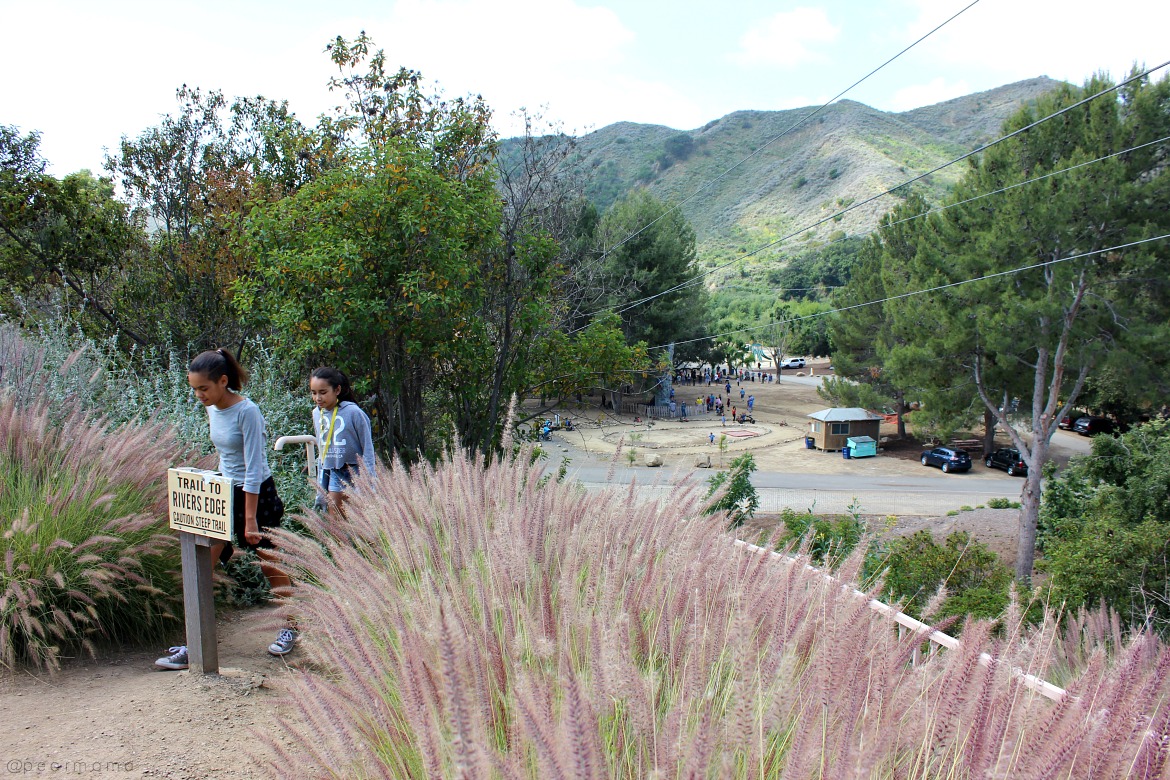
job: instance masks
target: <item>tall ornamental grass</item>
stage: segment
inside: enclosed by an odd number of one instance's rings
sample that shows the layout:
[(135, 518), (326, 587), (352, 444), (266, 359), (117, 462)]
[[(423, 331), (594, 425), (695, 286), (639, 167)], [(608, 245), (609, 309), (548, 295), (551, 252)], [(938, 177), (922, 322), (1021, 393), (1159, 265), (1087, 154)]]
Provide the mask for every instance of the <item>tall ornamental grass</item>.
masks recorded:
[(181, 620), (178, 546), (167, 527), (166, 470), (175, 455), (174, 433), (162, 424), (125, 424), (114, 427), (85, 414), (75, 403), (66, 402), (72, 411), (53, 410), (62, 419), (53, 424), (49, 406), (42, 398), (23, 405), (10, 390), (0, 390), (0, 665), (11, 668), (22, 663), (55, 669), (63, 658), (80, 651), (95, 653), (98, 643), (154, 640), (173, 630)]
[[(314, 670), (295, 677), (290, 694), (297, 717), (266, 737), (270, 772), (279, 777), (400, 778), (1077, 778), (1164, 777), (1168, 739), (1170, 654), (1150, 636), (1130, 640), (1112, 662), (1098, 652), (1065, 680), (1069, 695), (1058, 705), (1023, 686), (1013, 668), (1044, 675), (1059, 643), (1054, 620), (1031, 632), (1013, 604), (995, 635), (991, 622), (967, 623), (962, 647), (910, 664), (918, 643), (866, 607), (865, 600), (814, 571), (736, 545), (724, 529), (725, 518), (705, 516), (701, 490), (683, 485), (666, 501), (640, 502), (634, 490), (591, 493), (549, 479), (523, 454), (487, 468), (458, 454), (437, 467), (396, 468), (360, 485), (344, 519), (305, 518), (316, 539), (283, 535), (281, 546), (291, 570), (301, 572), (297, 607)], [(837, 572), (846, 581), (857, 580), (862, 558), (856, 553)], [(982, 650), (997, 660), (981, 666)]]

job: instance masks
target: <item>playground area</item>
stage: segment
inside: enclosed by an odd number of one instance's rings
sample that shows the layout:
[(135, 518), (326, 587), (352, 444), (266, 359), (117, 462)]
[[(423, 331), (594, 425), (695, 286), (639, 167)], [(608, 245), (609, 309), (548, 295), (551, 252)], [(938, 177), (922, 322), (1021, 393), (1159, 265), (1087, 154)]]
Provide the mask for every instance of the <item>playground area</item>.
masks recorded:
[[(717, 392), (726, 397), (725, 384), (674, 384), (678, 413), (674, 417), (651, 418), (632, 397), (623, 406), (623, 414), (600, 408), (600, 397), (587, 398), (580, 407), (574, 402), (548, 408), (550, 418), (554, 411), (573, 420), (573, 430), (555, 430), (550, 442), (579, 464), (583, 461), (611, 461), (620, 445), (624, 454), (633, 448), (638, 454), (636, 465), (643, 463), (642, 455), (656, 454), (663, 459), (663, 467), (689, 469), (704, 456), (710, 456), (712, 466), (725, 465), (742, 452), (752, 452), (759, 470), (822, 474), (862, 473), (894, 476), (909, 473), (922, 474), (917, 458), (921, 448), (911, 442), (907, 448), (893, 444), (875, 457), (845, 461), (840, 453), (806, 449), (805, 442), (809, 414), (830, 405), (816, 393), (821, 376), (831, 375), (828, 360), (810, 361), (806, 369), (785, 373), (775, 382), (732, 381), (729, 406), (745, 412), (747, 396), (755, 396), (752, 412), (755, 423), (733, 423), (729, 407), (725, 423), (721, 415), (695, 403), (698, 399)], [(896, 425), (882, 423), (881, 434), (883, 438), (896, 436)], [(535, 414), (541, 407), (531, 400), (524, 411)], [(687, 399), (687, 419), (681, 419), (681, 402)]]

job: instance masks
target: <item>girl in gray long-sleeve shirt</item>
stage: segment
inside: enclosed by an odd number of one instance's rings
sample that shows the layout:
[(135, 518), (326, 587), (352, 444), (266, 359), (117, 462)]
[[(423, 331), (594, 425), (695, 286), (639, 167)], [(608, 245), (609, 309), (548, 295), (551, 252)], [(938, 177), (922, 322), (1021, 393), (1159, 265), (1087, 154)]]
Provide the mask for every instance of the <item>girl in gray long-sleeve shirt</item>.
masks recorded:
[(318, 443), (319, 488), (329, 496), (331, 507), (339, 512), (345, 499), (344, 491), (351, 486), (356, 472), (363, 471), (373, 474), (375, 462), (370, 419), (354, 401), (348, 378), (338, 369), (323, 367), (313, 371), (310, 380), (310, 391), (317, 408), (313, 410), (313, 424)]
[[(280, 595), (289, 595), (291, 583), (289, 577), (277, 566), (270, 551), (274, 545), (268, 537), (268, 531), (279, 526), (284, 510), (267, 462), (264, 418), (256, 404), (240, 394), (249, 376), (230, 351), (221, 348), (200, 353), (189, 365), (187, 378), (196, 398), (208, 411), (210, 437), (219, 455), (219, 471), (231, 479), (233, 486), (233, 543), (217, 542), (211, 545), (211, 561), (231, 559), (234, 547), (254, 550), (259, 559), (260, 567), (274, 592)], [(267, 647), (270, 654), (283, 656), (291, 652), (297, 641), (295, 621), (290, 617), (289, 625), (278, 633), (277, 640)], [(184, 645), (170, 647), (167, 655), (155, 661), (157, 667), (171, 670), (188, 669), (188, 648)]]

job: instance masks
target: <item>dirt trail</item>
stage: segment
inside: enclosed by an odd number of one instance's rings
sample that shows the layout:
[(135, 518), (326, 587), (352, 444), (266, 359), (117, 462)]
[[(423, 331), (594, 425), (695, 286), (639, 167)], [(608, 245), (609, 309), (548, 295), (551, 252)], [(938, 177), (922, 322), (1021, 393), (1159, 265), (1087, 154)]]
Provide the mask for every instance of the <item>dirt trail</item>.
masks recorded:
[(290, 714), (279, 698), (291, 669), (302, 656), (295, 650), (287, 663), (264, 652), (282, 618), (274, 607), (220, 615), (218, 632), (222, 675), (217, 677), (156, 670), (152, 663), (165, 648), (109, 652), (96, 659), (73, 660), (55, 675), (21, 672), (0, 678), (0, 758), (6, 775), (17, 777), (60, 777), (80, 774), (93, 777), (206, 778), (251, 778), (268, 776), (248, 758), (248, 747), (256, 744), (250, 729), (271, 729), (278, 717)]

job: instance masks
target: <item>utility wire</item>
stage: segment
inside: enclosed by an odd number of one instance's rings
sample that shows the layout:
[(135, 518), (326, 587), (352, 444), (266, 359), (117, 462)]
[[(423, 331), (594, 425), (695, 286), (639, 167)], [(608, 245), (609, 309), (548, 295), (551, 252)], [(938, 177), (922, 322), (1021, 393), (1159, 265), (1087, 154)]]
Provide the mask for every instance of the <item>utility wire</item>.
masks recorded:
[[(1000, 277), (1012, 275), (1069, 261), (1130, 248), (1170, 238), (1168, 233), (1106, 248), (1054, 259), (958, 281), (918, 290), (911, 291), (870, 301), (838, 307), (807, 315), (729, 331), (671, 343), (678, 345), (685, 344), (750, 332), (773, 326), (793, 323), (818, 318), (832, 314), (908, 298)], [(656, 349), (668, 347), (669, 343), (649, 348)]]
[(703, 184), (700, 188), (683, 200), (673, 205), (657, 217), (606, 250), (598, 260), (603, 260), (617, 249), (684, 205), (773, 144), (801, 127), (833, 103), (906, 53), (979, 2), (974, 0), (972, 2), (875, 68), (810, 113), (804, 115), (797, 121), (712, 179)]
[(1072, 104), (947, 162), (942, 164), (882, 192), (872, 196), (752, 250), (740, 256), (708, 270), (671, 288), (624, 305), (616, 311), (620, 314), (663, 296), (690, 286), (713, 273), (717, 272), (836, 218), (919, 181), (950, 166), (967, 159), (1051, 120), (1125, 86), (1169, 65), (1170, 61), (1166, 61)]

